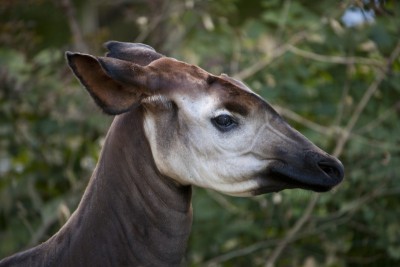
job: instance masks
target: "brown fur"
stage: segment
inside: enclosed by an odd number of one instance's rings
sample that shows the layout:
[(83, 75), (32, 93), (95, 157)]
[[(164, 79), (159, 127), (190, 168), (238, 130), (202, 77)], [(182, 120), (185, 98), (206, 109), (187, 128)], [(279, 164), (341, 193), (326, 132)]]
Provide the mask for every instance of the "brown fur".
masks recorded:
[[(68, 62), (72, 70), (105, 113), (116, 115), (108, 134), (98, 163), (78, 208), (61, 230), (43, 244), (0, 261), (0, 267), (23, 266), (31, 267), (38, 266), (179, 266), (185, 251), (192, 221), (191, 198), (191, 184), (212, 188), (221, 188), (221, 192), (229, 193), (229, 182), (240, 184), (234, 189), (248, 186), (252, 192), (230, 192), (233, 193), (259, 194), (287, 188), (303, 188), (318, 191), (329, 190), (343, 179), (343, 167), (337, 159), (325, 153), (292, 128), (276, 113), (272, 107), (243, 84), (225, 75), (215, 76), (196, 66), (162, 56), (146, 45), (115, 42), (105, 44), (110, 51), (105, 58), (76, 53), (67, 53)], [(213, 125), (212, 111), (235, 113), (240, 123), (232, 132), (218, 131)], [(231, 161), (234, 153), (240, 155), (250, 166), (239, 166), (238, 172), (246, 169), (247, 173), (235, 173), (225, 167), (228, 163), (235, 168), (244, 162)], [(197, 136), (204, 137), (204, 132), (216, 140), (209, 146), (209, 140), (197, 140)], [(213, 171), (208, 180), (202, 180), (196, 174), (207, 175)], [(228, 155), (224, 162), (219, 155)], [(182, 173), (194, 177), (179, 177)], [(197, 109), (208, 114), (197, 114)], [(213, 110), (204, 110), (203, 104)], [(201, 160), (208, 161), (203, 166)], [(259, 162), (266, 163), (261, 168)]]

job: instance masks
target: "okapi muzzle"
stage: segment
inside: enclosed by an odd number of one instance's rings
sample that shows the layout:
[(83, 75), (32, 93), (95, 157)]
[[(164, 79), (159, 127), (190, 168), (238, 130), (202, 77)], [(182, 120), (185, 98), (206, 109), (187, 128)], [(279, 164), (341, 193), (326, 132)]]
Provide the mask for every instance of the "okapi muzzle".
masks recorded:
[[(292, 128), (283, 120), (279, 118), (270, 124), (274, 125), (269, 130), (272, 136), (267, 139), (272, 140), (272, 147), (270, 153), (274, 159), (266, 168), (261, 176), (265, 178), (261, 184), (265, 183), (265, 180), (270, 180), (279, 185), (278, 191), (282, 183), (286, 183), (287, 188), (297, 188), (308, 189), (319, 192), (324, 192), (329, 190), (338, 184), (343, 180), (344, 170), (342, 163), (336, 158), (323, 151), (314, 145), (298, 132)], [(264, 193), (262, 185), (261, 188), (257, 190), (257, 194)]]

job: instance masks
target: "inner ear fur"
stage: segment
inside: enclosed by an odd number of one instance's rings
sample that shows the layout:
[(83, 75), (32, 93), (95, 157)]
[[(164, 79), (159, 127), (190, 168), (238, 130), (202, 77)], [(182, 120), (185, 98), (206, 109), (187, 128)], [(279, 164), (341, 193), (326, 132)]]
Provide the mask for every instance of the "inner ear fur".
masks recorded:
[[(129, 110), (134, 106), (140, 103), (140, 100), (145, 96), (140, 88), (134, 88), (138, 85), (131, 85), (115, 79), (108, 72), (112, 71), (117, 74), (117, 69), (113, 65), (106, 70), (105, 68), (112, 59), (110, 58), (105, 62), (100, 62), (98, 58), (86, 54), (66, 52), (66, 55), (68, 63), (74, 74), (84, 86), (98, 105), (106, 114), (115, 115), (123, 113)], [(129, 71), (126, 67), (124, 65), (125, 71)]]

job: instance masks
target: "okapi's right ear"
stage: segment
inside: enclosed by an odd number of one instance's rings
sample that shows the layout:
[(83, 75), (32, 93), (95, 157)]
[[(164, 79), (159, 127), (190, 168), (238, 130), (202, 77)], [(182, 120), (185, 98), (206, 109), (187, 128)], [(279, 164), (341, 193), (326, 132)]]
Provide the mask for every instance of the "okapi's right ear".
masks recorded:
[(75, 75), (85, 87), (96, 102), (106, 114), (115, 115), (123, 113), (129, 110), (134, 106), (140, 103), (141, 99), (146, 96), (146, 81), (145, 72), (141, 66), (125, 61), (112, 58), (97, 58), (90, 55), (78, 53), (66, 52), (66, 57), (69, 65)]

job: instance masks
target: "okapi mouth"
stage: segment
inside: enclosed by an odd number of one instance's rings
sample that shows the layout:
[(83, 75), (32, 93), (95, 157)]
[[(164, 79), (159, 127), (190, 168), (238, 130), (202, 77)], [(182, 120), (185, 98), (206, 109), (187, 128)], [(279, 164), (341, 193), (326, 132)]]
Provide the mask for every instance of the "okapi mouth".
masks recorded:
[(297, 188), (315, 191), (316, 192), (326, 192), (332, 189), (336, 184), (334, 185), (320, 184), (315, 184), (304, 182), (300, 180), (296, 180), (296, 179), (290, 176), (284, 175), (286, 174), (275, 172), (277, 173), (273, 172), (270, 177), (276, 181), (277, 182), (285, 184), (288, 188)]
[(285, 189), (296, 188), (311, 190), (317, 192), (325, 192), (330, 190), (341, 182), (344, 176), (344, 168), (340, 161), (332, 157), (328, 157), (313, 163), (307, 163), (300, 167), (288, 164), (289, 163), (279, 160), (275, 160), (269, 164), (267, 168), (261, 173), (259, 181), (260, 181), (260, 187), (254, 192), (256, 195), (274, 191), (280, 191)]

